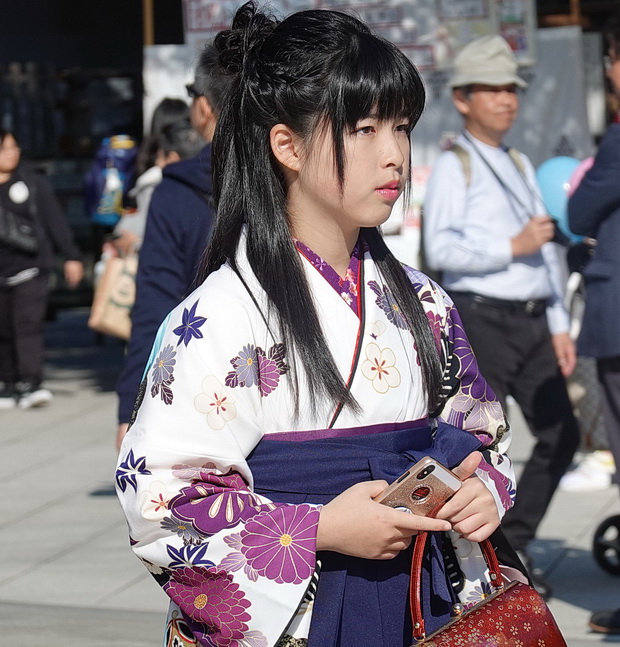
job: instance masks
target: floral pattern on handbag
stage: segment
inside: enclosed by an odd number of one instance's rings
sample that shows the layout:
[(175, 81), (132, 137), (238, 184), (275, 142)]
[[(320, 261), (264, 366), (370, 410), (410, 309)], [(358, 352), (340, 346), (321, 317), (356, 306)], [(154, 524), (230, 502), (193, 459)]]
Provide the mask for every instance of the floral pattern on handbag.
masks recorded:
[(504, 584), (498, 561), (491, 543), (488, 539), (479, 544), (489, 567), (491, 586), (496, 590), (480, 603), (463, 612), (461, 605), (455, 605), (457, 613), (448, 624), (428, 636), (424, 633), (424, 622), (421, 611), (420, 590), (421, 565), (429, 533), (421, 532), (416, 538), (412, 566), (410, 597), (410, 605), (414, 631), (414, 646), (443, 647), (568, 647), (548, 607), (540, 595), (529, 585), (514, 581)]

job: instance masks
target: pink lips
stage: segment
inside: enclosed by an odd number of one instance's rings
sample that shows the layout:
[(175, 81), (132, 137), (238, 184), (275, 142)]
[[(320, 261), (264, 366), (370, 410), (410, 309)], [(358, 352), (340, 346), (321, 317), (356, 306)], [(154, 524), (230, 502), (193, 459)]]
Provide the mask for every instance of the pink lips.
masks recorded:
[(396, 200), (399, 196), (399, 181), (394, 181), (374, 190), (383, 197), (389, 200)]

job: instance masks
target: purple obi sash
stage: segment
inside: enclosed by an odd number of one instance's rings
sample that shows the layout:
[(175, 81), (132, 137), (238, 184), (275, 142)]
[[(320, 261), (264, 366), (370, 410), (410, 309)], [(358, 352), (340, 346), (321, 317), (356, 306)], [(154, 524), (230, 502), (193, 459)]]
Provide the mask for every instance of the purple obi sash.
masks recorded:
[[(470, 453), (481, 448), (481, 442), (471, 433), (443, 423), (433, 431), (426, 420), (343, 430), (328, 430), (266, 435), (247, 459), (255, 479), (255, 490), (276, 502), (293, 503), (326, 503), (353, 484), (361, 481), (381, 479), (391, 482), (421, 458), (428, 454), (452, 469)], [(393, 560), (368, 560), (326, 551), (318, 553), (321, 569), (314, 605), (308, 647), (409, 647), (412, 642), (412, 631), (408, 608), (408, 599), (411, 553), (410, 549), (402, 552)], [(423, 612), (429, 633), (448, 621), (455, 597), (446, 575), (441, 548), (442, 533), (434, 533), (428, 557), (425, 561), (423, 579)]]

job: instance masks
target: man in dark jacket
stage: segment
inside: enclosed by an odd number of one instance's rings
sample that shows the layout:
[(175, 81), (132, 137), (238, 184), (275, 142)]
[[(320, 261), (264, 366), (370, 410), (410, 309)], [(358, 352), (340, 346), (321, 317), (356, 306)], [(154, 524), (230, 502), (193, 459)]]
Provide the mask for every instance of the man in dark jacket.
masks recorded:
[(216, 52), (212, 45), (206, 45), (196, 66), (194, 82), (186, 87), (192, 102), (190, 110), (192, 125), (208, 143), (197, 156), (164, 167), (162, 181), (155, 189), (150, 203), (144, 239), (141, 249), (137, 276), (136, 299), (132, 314), (132, 332), (123, 369), (116, 386), (119, 398), (117, 448), (126, 433), (147, 361), (158, 327), (167, 315), (193, 287), (200, 259), (208, 240), (214, 215), (211, 200), (211, 147), (216, 121), (229, 86), (229, 76), (216, 74)]
[[(616, 468), (620, 468), (620, 256), (618, 252), (620, 245), (620, 124), (615, 123), (610, 125), (601, 142), (593, 164), (580, 183), (568, 204), (569, 223), (571, 232), (597, 239), (594, 255), (584, 270), (586, 302), (581, 332), (577, 346), (579, 354), (596, 358), (599, 381), (601, 386), (603, 411), (609, 446), (613, 454)], [(607, 76), (616, 95), (620, 100), (620, 18), (616, 16), (610, 20), (605, 31), (608, 49), (604, 60)], [(604, 633), (620, 633), (620, 609), (594, 612), (588, 624), (593, 631)], [(620, 485), (620, 473), (616, 472), (612, 481)]]

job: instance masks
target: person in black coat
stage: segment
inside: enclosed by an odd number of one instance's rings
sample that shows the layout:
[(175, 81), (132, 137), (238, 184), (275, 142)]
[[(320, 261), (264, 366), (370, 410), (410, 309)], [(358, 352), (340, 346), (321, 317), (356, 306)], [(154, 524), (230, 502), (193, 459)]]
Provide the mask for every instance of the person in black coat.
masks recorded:
[(169, 312), (195, 287), (194, 282), (200, 259), (209, 238), (213, 219), (211, 176), (211, 144), (218, 115), (230, 83), (230, 77), (214, 73), (216, 51), (212, 45), (206, 45), (197, 63), (193, 82), (186, 87), (191, 100), (190, 113), (192, 126), (208, 143), (197, 156), (166, 166), (163, 171), (163, 179), (153, 192), (149, 208), (144, 238), (140, 253), (136, 284), (136, 298), (132, 314), (132, 331), (123, 368), (117, 383), (117, 394), (119, 398), (117, 441), (118, 449), (127, 430), (144, 371), (158, 328)]
[[(578, 354), (596, 358), (598, 375), (602, 393), (603, 411), (608, 440), (617, 468), (620, 467), (620, 255), (618, 251), (620, 247), (620, 123), (610, 125), (601, 141), (593, 165), (583, 178), (568, 203), (569, 226), (573, 233), (597, 239), (594, 254), (584, 270), (586, 300), (582, 327), (577, 346)], [(605, 34), (608, 48), (605, 64), (607, 75), (615, 94), (620, 100), (620, 18), (615, 17), (608, 23)], [(620, 633), (620, 609), (594, 612), (588, 624), (593, 631), (604, 633)], [(617, 471), (611, 480), (620, 485), (620, 475)]]
[[(59, 203), (48, 180), (21, 161), (21, 149), (13, 134), (0, 128), (0, 254), (0, 409), (37, 407), (47, 405), (52, 399), (51, 392), (41, 387), (43, 375), (44, 349), (43, 327), (49, 288), (49, 277), (54, 265), (56, 251), (65, 257), (64, 272), (66, 283), (73, 288), (84, 277), (80, 251), (75, 244), (72, 232)], [(23, 236), (17, 238), (8, 234), (8, 222), (18, 223)]]

